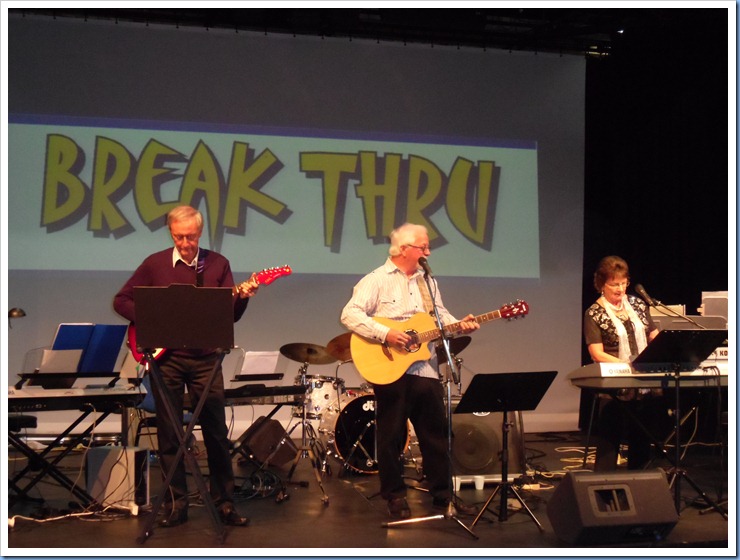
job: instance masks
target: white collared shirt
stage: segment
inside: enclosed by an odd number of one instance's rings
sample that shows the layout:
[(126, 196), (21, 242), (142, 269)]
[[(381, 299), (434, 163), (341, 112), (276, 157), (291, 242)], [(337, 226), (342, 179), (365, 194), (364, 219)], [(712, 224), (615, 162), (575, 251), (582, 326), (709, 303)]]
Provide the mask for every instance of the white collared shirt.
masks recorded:
[(176, 247), (173, 247), (172, 264), (173, 268), (175, 267), (178, 261), (182, 261), (187, 265), (193, 268), (196, 268), (198, 257), (200, 250), (199, 248), (195, 257), (192, 262), (188, 263), (182, 258), (178, 251)]

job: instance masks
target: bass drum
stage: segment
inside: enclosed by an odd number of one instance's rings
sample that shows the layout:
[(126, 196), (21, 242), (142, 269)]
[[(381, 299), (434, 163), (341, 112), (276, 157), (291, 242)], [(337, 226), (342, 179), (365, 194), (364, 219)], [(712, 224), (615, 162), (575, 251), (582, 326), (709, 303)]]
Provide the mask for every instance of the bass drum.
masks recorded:
[[(374, 474), (378, 473), (376, 441), (375, 406), (374, 394), (350, 389), (324, 411), (319, 428), (319, 434), (327, 449), (334, 453), (339, 461), (348, 469), (363, 474)], [(407, 427), (407, 436), (404, 451), (408, 449), (410, 438), (410, 434)]]

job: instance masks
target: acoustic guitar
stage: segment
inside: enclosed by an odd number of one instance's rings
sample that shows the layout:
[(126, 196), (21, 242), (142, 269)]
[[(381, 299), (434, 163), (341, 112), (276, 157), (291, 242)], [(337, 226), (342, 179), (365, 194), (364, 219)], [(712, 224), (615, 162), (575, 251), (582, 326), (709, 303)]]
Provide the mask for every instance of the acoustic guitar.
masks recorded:
[[(419, 312), (403, 322), (380, 317), (373, 319), (386, 326), (409, 334), (413, 340), (404, 351), (390, 347), (376, 340), (365, 338), (353, 332), (350, 342), (351, 357), (360, 375), (369, 382), (375, 384), (389, 384), (399, 379), (414, 362), (430, 360), (431, 354), (428, 343), (442, 338), (443, 334), (437, 327), (434, 319), (430, 314)], [(499, 319), (516, 319), (529, 313), (529, 305), (521, 299), (506, 305), (499, 309), (473, 317), (480, 324)], [(445, 336), (453, 336), (462, 332), (459, 322), (444, 326)]]

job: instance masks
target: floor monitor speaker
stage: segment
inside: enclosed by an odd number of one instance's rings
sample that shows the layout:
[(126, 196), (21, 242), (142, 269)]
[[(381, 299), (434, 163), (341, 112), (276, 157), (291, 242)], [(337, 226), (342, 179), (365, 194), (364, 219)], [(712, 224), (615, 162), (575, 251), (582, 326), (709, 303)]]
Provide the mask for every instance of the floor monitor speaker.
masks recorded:
[[(452, 428), (453, 434), (452, 449), (453, 476), (469, 475), (476, 476), (482, 475), (493, 479), (497, 474), (500, 481), (501, 466), (503, 412), (493, 413), (465, 413), (452, 415)], [(526, 464), (523, 446), (522, 431), (519, 420), (519, 416), (515, 411), (508, 414), (510, 424), (508, 441), (509, 455), (508, 471), (510, 480), (514, 477), (526, 473)], [(454, 411), (459, 398), (453, 398), (452, 409)]]
[(645, 471), (605, 472), (572, 472), (567, 474), (559, 484), (547, 505), (547, 515), (558, 538), (568, 543), (578, 545), (589, 545), (651, 540), (656, 541), (664, 539), (677, 523), (678, 517), (665, 473), (659, 469)]
[(295, 459), (298, 449), (279, 421), (260, 416), (245, 432), (244, 445), (258, 463), (263, 463), (269, 459), (269, 464), (279, 466), (283, 465)]

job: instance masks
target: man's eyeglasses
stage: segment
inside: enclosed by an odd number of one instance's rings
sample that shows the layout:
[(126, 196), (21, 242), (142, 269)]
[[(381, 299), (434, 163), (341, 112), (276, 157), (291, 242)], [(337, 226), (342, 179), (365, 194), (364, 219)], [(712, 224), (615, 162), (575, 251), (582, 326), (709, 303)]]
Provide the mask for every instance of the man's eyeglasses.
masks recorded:
[(417, 245), (408, 245), (406, 246), (411, 247), (419, 250), (423, 252), (426, 252), (430, 250), (430, 249), (429, 245), (415, 246)]
[(172, 237), (176, 242), (180, 242), (185, 241), (194, 242), (198, 239), (198, 235), (197, 234), (185, 235), (174, 235), (173, 233)]

